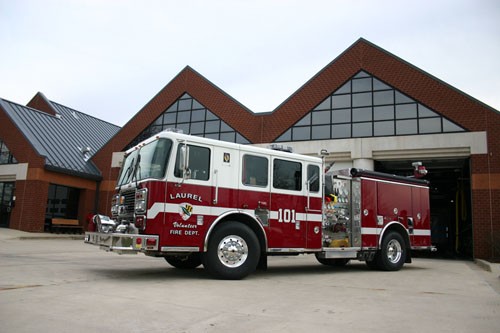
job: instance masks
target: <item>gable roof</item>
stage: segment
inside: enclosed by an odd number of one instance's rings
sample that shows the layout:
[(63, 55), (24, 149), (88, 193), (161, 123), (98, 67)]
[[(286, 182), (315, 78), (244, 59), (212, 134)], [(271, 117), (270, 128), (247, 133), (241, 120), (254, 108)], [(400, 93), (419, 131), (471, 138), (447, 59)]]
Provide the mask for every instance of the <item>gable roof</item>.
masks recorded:
[(2, 99), (0, 99), (0, 106), (18, 128), (39, 155), (45, 157), (45, 169), (78, 176), (91, 179), (101, 179), (101, 173), (90, 159), (119, 129), (119, 127), (57, 103), (48, 100), (39, 92), (36, 97), (41, 98), (54, 113), (35, 109)]
[[(497, 111), (394, 55), (364, 39), (360, 38), (310, 79), (271, 112), (265, 113), (254, 113), (193, 69), (187, 66), (148, 102), (121, 130), (106, 147), (114, 151), (121, 150), (186, 92), (191, 96), (253, 143), (267, 143), (275, 140), (327, 97), (362, 70), (376, 77), (415, 100), (420, 102), (461, 126), (472, 131), (484, 129), (483, 117), (478, 117), (478, 113)], [(471, 111), (475, 116), (471, 118)]]

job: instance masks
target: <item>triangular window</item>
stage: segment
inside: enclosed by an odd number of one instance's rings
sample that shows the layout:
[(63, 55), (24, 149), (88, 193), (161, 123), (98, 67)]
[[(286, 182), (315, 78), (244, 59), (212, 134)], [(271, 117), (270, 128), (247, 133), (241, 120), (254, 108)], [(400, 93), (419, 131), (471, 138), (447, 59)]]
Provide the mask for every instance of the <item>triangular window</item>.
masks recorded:
[(8, 148), (4, 142), (0, 139), (0, 164), (15, 164), (19, 163), (17, 161)]
[(360, 71), (347, 82), (320, 103), (312, 110), (279, 137), (275, 142), (370, 137), (390, 136), (399, 135), (411, 135), (439, 133), (462, 132), (466, 130), (443, 116), (364, 71)]
[(183, 133), (225, 141), (246, 144), (250, 143), (248, 140), (191, 96), (186, 93), (175, 102), (148, 127), (137, 137), (129, 144), (127, 148), (133, 147), (133, 146), (155, 134), (169, 128), (181, 129)]

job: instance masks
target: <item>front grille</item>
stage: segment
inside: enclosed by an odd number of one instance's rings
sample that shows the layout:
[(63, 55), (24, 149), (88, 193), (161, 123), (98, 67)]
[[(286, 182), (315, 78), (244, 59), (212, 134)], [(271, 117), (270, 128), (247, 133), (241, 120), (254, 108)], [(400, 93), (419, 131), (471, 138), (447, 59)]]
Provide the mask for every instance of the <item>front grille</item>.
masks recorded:
[(135, 199), (135, 190), (131, 190), (133, 191), (126, 191), (121, 193), (121, 197), (122, 195), (124, 197), (124, 201), (123, 206), (125, 207), (125, 211), (124, 213), (128, 215), (134, 213)]

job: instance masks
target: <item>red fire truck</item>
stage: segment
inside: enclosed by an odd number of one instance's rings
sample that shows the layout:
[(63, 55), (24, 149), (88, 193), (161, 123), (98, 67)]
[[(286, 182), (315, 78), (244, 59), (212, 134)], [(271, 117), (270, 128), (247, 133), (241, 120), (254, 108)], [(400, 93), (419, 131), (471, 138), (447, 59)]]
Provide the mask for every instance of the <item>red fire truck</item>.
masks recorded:
[(111, 208), (111, 217), (96, 215), (94, 219), (98, 231), (86, 233), (85, 242), (120, 254), (140, 252), (152, 257), (163, 257), (172, 266), (183, 269), (195, 268), (201, 265), (213, 276), (224, 279), (240, 279), (251, 273), (258, 267), (266, 268), (268, 256), (279, 255), (314, 254), (319, 262), (326, 265), (344, 265), (351, 259), (363, 260), (370, 267), (394, 271), (411, 262), (411, 250), (431, 250), (429, 195), (428, 185), (425, 180), (403, 177), (356, 169), (325, 172), (324, 157), (314, 157), (297, 154), (281, 149), (270, 149), (225, 142), (168, 131), (164, 131), (148, 139), (126, 152)]

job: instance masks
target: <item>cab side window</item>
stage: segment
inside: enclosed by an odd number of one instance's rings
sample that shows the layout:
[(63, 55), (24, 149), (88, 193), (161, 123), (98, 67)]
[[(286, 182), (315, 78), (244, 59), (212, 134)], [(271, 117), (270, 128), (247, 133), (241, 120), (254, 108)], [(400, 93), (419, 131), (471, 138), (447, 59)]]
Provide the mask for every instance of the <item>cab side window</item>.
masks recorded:
[[(202, 180), (205, 181), (209, 180), (210, 170), (210, 150), (209, 148), (191, 145), (187, 145), (189, 158), (188, 165), (189, 174), (188, 179)], [(183, 177), (183, 173), (180, 167), (181, 165), (181, 147), (184, 145), (179, 145), (177, 152), (175, 168), (174, 173), (175, 176), (181, 178)]]
[(302, 191), (302, 165), (300, 162), (296, 162), (278, 159), (273, 160), (273, 187), (277, 189), (293, 190), (298, 191)]
[(242, 184), (250, 186), (267, 187), (268, 183), (268, 159), (264, 157), (251, 155), (243, 155), (242, 180)]
[(309, 186), (309, 191), (312, 192), (319, 192), (319, 186), (320, 182), (319, 173), (319, 167), (315, 165), (308, 165), (307, 170), (307, 179)]

